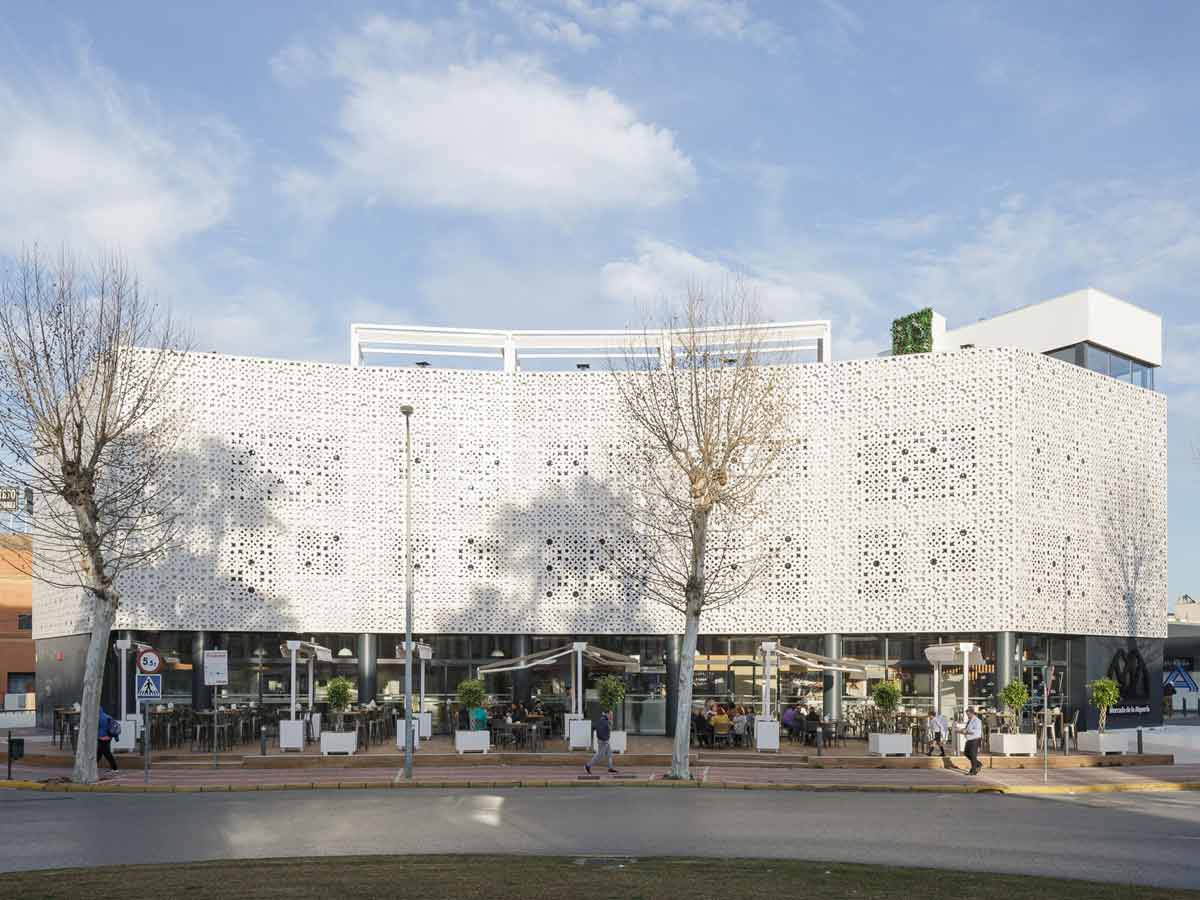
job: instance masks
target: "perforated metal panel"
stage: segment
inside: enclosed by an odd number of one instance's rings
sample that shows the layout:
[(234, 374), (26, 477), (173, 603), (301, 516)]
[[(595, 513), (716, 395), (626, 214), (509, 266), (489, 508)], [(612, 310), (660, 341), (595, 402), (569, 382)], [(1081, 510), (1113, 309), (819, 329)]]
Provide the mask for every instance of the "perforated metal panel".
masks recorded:
[[(118, 628), (392, 632), (403, 630), (403, 403), (413, 403), (416, 627), (419, 632), (670, 633), (682, 627), (675, 612), (629, 593), (609, 565), (609, 553), (628, 550), (614, 508), (628, 438), (610, 378), (605, 372), (505, 373), (347, 367), (205, 355), (194, 356), (180, 385), (195, 414), (172, 476), (186, 489), (183, 548), (159, 565), (126, 577)], [(769, 554), (770, 564), (755, 589), (740, 602), (705, 614), (705, 633), (939, 632), (1005, 630), (1165, 636), (1166, 429), (1165, 398), (1057, 361), (1016, 350), (971, 351), (794, 367), (787, 372), (790, 442), (763, 497), (769, 512), (747, 541)], [(1142, 496), (1165, 549), (1149, 567), (1134, 605), (1114, 589), (1104, 524), (1112, 504)], [(80, 632), (89, 624), (76, 596), (35, 587), (35, 633), (41, 637)]]

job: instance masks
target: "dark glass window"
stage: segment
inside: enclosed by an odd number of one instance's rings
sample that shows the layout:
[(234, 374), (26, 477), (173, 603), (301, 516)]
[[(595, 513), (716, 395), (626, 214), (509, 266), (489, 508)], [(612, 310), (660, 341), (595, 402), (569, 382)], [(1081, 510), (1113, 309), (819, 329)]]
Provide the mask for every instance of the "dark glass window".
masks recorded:
[(32, 613), (19, 613), (17, 617), (18, 627), (19, 630), (32, 630)]
[(35, 691), (35, 673), (7, 673), (6, 692), (12, 694), (20, 694), (31, 693)]
[(1075, 363), (1076, 351), (1075, 347), (1072, 346), (1053, 351), (1047, 355), (1052, 357), (1070, 363)]
[(1110, 356), (1109, 352), (1101, 348), (1090, 345), (1088, 344), (1086, 352), (1086, 367), (1092, 371), (1105, 375), (1109, 375)]
[(1109, 374), (1118, 380), (1129, 381), (1131, 369), (1130, 365), (1131, 361), (1129, 358), (1115, 353), (1109, 353)]

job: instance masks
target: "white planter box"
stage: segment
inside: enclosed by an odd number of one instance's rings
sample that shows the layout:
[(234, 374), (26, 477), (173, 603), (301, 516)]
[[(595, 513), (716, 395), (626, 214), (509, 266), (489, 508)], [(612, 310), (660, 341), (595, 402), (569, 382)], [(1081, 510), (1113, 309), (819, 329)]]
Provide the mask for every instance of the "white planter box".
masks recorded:
[[(402, 751), (406, 749), (405, 730), (406, 723), (404, 718), (398, 716), (395, 721), (396, 745), (396, 749)], [(413, 725), (414, 737), (413, 746), (415, 751), (419, 746), (422, 737), (419, 719), (414, 718)]]
[(416, 718), (419, 723), (419, 737), (423, 740), (429, 740), (432, 736), (432, 711), (428, 711), (418, 713)]
[(592, 724), (590, 720), (582, 719), (573, 719), (568, 722), (569, 727), (568, 736), (568, 750), (587, 749), (591, 746)]
[(1104, 754), (1113, 753), (1122, 754), (1127, 752), (1129, 745), (1129, 736), (1120, 732), (1098, 732), (1088, 731), (1078, 733), (1078, 748), (1082, 751)]
[(912, 755), (912, 739), (910, 734), (869, 733), (868, 738), (868, 752), (875, 755), (886, 756), (898, 755), (907, 757)]
[(464, 731), (460, 730), (455, 732), (455, 749), (458, 754), (469, 752), (479, 752), (486, 754), (490, 747), (490, 732), (485, 730), (479, 731)]
[(780, 748), (780, 723), (776, 720), (756, 719), (754, 726), (754, 733), (756, 749), (761, 752), (773, 751), (778, 752)]
[(304, 721), (298, 720), (279, 720), (279, 736), (280, 748), (285, 751), (289, 750), (302, 751), (304, 747)]
[(1031, 734), (990, 733), (989, 738), (989, 749), (991, 753), (1005, 756), (1020, 755), (1036, 756), (1037, 752), (1037, 735)]
[(324, 731), (321, 736), (320, 743), (321, 755), (341, 754), (348, 755), (353, 755), (357, 747), (357, 732), (340, 732)]
[[(613, 730), (610, 734), (610, 744), (613, 754), (625, 753), (627, 745), (627, 732)], [(593, 734), (593, 738), (591, 747), (593, 752), (598, 749), (598, 741)]]

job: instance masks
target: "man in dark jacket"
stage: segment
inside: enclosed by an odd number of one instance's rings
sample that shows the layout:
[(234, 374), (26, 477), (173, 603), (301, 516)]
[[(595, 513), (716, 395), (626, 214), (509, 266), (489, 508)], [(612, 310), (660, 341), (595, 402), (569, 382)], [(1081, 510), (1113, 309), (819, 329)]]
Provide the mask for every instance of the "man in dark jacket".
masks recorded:
[(609, 774), (618, 772), (613, 766), (613, 756), (610, 743), (611, 735), (610, 712), (602, 712), (600, 718), (595, 727), (595, 732), (597, 743), (597, 751), (591, 759), (585, 766), (586, 773), (591, 774), (592, 766), (597, 765), (602, 759), (606, 759)]

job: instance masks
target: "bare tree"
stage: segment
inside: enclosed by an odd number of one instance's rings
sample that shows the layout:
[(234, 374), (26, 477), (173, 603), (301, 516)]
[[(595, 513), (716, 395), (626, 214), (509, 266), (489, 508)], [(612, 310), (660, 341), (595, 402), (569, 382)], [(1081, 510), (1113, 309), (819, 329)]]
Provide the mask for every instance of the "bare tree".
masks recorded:
[(766, 364), (773, 352), (766, 331), (758, 323), (755, 300), (742, 282), (734, 282), (712, 293), (693, 286), (677, 309), (667, 309), (660, 329), (647, 328), (630, 339), (623, 370), (612, 372), (621, 407), (633, 431), (633, 448), (629, 454), (631, 531), (637, 534), (639, 546), (628, 558), (615, 557), (627, 578), (632, 573), (638, 590), (683, 614), (684, 623), (671, 778), (689, 778), (688, 754), (694, 659), (702, 612), (743, 598), (762, 564), (747, 546), (747, 528), (764, 514), (757, 496), (783, 445), (784, 408), (780, 367)]
[(176, 498), (165, 474), (179, 429), (180, 410), (170, 402), (170, 386), (183, 360), (181, 338), (170, 319), (144, 297), (123, 258), (107, 255), (85, 272), (64, 252), (57, 263), (49, 264), (35, 251), (25, 253), (0, 283), (0, 475), (33, 489), (36, 514), (25, 514), (33, 545), (31, 576), (43, 583), (66, 592), (81, 592), (91, 615), (73, 781), (95, 782), (99, 700), (111, 629), (120, 599), (119, 586), (123, 573), (156, 560), (165, 550), (173, 534)]

